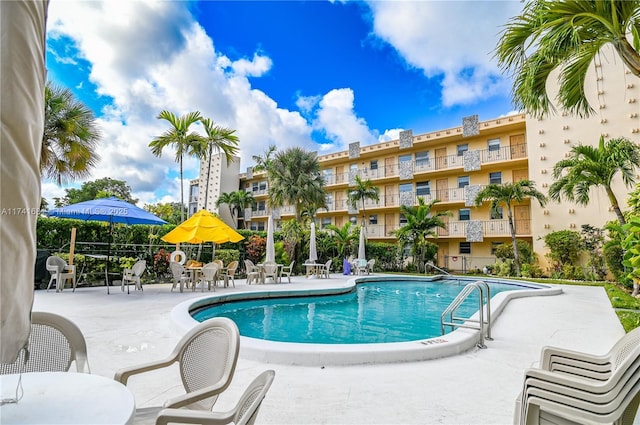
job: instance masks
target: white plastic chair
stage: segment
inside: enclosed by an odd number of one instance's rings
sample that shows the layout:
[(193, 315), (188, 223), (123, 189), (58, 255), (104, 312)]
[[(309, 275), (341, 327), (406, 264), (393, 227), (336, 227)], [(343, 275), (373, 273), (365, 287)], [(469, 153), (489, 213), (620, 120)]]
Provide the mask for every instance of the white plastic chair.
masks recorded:
[(156, 421), (156, 425), (163, 425), (171, 423), (218, 425), (228, 424), (243, 425), (250, 425), (254, 424), (263, 400), (273, 381), (275, 376), (275, 371), (271, 370), (267, 370), (254, 379), (244, 392), (239, 401), (232, 410), (225, 412), (215, 412), (197, 411), (181, 409), (163, 409), (159, 414)]
[(185, 286), (188, 288), (191, 282), (191, 278), (187, 274), (183, 265), (177, 262), (173, 261), (170, 264), (170, 269), (172, 273), (173, 279), (173, 285), (171, 291), (176, 288), (179, 284), (180, 292), (184, 291)]
[(122, 279), (121, 290), (124, 291), (125, 283), (127, 286), (127, 291), (129, 294), (129, 285), (133, 283), (138, 290), (142, 290), (141, 280), (141, 276), (146, 269), (146, 260), (139, 260), (130, 268), (124, 269)]
[(245, 261), (244, 259), (247, 277), (247, 284), (251, 284), (253, 282), (259, 283), (260, 277), (260, 271), (251, 260), (246, 259)]
[(25, 372), (66, 372), (70, 370), (74, 361), (78, 373), (90, 373), (86, 343), (84, 336), (78, 327), (68, 319), (56, 314), (45, 312), (32, 312), (31, 323), (31, 330), (28, 341), (28, 357), (25, 362), (25, 350), (21, 350), (16, 361), (12, 363), (0, 363), (0, 374), (9, 374)]
[(76, 269), (75, 265), (68, 265), (65, 260), (57, 256), (51, 256), (47, 258), (46, 264), (46, 268), (50, 273), (51, 275), (47, 290), (49, 290), (54, 280), (56, 281), (56, 292), (62, 291), (67, 280), (71, 278), (74, 292), (76, 288)]
[(202, 269), (202, 276), (200, 280), (201, 287), (204, 292), (205, 282), (207, 285), (209, 291), (213, 285), (215, 292), (215, 288), (217, 285), (219, 269), (219, 265), (215, 262), (211, 262), (206, 264)]
[(322, 269), (321, 273), (321, 277), (330, 278), (330, 276), (332, 260), (331, 259), (327, 261)]
[(288, 282), (291, 283), (291, 278), (290, 278), (293, 271), (293, 268), (295, 261), (294, 259), (288, 266), (283, 266), (280, 271), (279, 281), (282, 282), (282, 277), (285, 276), (288, 278)]
[(367, 263), (366, 267), (366, 271), (367, 275), (369, 275), (374, 272), (373, 271), (375, 264), (375, 259), (370, 259)]
[[(184, 408), (205, 411), (210, 411), (221, 393), (229, 387), (234, 374), (239, 353), (240, 337), (239, 330), (234, 322), (229, 318), (215, 317), (199, 324), (187, 332), (179, 341), (171, 354), (164, 359), (136, 366), (124, 368), (116, 372), (114, 379), (126, 385), (129, 379), (134, 375), (156, 370), (178, 364), (185, 394), (168, 399), (162, 406), (141, 408), (136, 410), (136, 418), (156, 417), (163, 408)], [(134, 419), (134, 423), (139, 422)]]
[(237, 270), (239, 262), (234, 260), (229, 263), (226, 268), (223, 269), (221, 275), (224, 280), (225, 284), (225, 286), (228, 286), (229, 282), (230, 281), (231, 281), (235, 289), (235, 274)]
[(640, 401), (640, 327), (622, 337), (607, 354), (601, 356), (545, 346), (542, 351), (541, 369), (528, 369), (525, 373), (524, 388), (517, 400), (513, 423), (526, 424), (534, 424), (546, 421), (550, 423), (615, 423), (619, 425), (633, 423)]
[(272, 278), (275, 284), (276, 283), (278, 282), (278, 270), (279, 266), (275, 263), (264, 263), (262, 267), (263, 267), (263, 273), (262, 280), (263, 278), (263, 283), (266, 282), (267, 277), (268, 278)]

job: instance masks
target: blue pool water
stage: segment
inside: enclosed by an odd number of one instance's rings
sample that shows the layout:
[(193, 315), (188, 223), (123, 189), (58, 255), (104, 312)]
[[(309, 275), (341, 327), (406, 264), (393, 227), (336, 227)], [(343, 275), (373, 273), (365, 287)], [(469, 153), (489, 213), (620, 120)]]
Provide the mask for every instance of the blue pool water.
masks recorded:
[[(412, 341), (441, 336), (440, 318), (443, 311), (469, 281), (449, 280), (425, 281), (410, 280), (406, 281), (387, 281), (361, 283), (347, 294), (246, 300), (212, 305), (191, 313), (196, 320), (203, 321), (212, 317), (227, 317), (237, 322), (241, 335), (253, 338), (284, 342), (330, 344), (358, 344)], [(478, 309), (478, 299), (476, 295), (467, 299), (456, 313), (456, 317), (471, 317)], [(527, 288), (522, 286), (489, 282), (492, 297), (502, 291)]]

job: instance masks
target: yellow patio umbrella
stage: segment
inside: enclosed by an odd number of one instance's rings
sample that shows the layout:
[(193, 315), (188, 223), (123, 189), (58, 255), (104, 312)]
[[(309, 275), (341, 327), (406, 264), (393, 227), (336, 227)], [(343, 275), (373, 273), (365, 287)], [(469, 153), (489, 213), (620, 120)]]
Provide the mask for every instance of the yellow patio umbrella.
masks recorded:
[(197, 244), (205, 242), (211, 242), (219, 244), (227, 242), (237, 242), (245, 238), (213, 214), (206, 210), (200, 210), (161, 238), (163, 241), (171, 243), (190, 243)]

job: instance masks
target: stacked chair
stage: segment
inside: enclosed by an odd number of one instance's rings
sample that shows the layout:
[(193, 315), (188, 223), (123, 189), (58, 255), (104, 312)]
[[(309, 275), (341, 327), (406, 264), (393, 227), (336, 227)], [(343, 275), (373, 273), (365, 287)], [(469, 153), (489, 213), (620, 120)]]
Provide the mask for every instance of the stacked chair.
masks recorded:
[(523, 391), (516, 403), (514, 423), (523, 425), (540, 424), (611, 424), (620, 425), (633, 424), (640, 402), (640, 327), (620, 339), (607, 354), (599, 356), (551, 347), (542, 348), (541, 368), (525, 370)]

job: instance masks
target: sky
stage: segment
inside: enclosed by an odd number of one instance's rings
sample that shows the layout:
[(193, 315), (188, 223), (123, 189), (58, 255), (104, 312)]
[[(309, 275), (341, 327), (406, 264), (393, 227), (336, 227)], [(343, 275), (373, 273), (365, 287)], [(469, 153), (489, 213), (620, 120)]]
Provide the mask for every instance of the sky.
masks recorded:
[[(504, 25), (521, 11), (522, 5), (518, 0), (488, 1), (463, 0), (455, 1), (232, 1), (50, 0), (47, 25), (47, 56), (48, 80), (72, 90), (78, 99), (94, 111), (102, 136), (97, 150), (101, 159), (87, 180), (109, 177), (127, 182), (140, 205), (180, 201), (179, 168), (173, 148), (167, 147), (159, 158), (152, 154), (147, 144), (171, 128), (168, 122), (156, 118), (163, 109), (180, 116), (195, 110), (222, 126), (237, 130), (241, 171), (254, 164), (251, 156), (264, 154), (270, 144), (281, 150), (295, 145), (320, 154), (347, 150), (350, 143), (358, 141), (363, 146), (397, 138), (400, 131), (412, 129), (414, 134), (460, 126), (463, 117), (477, 114), (482, 121), (513, 113), (510, 79), (498, 69), (493, 53)], [(53, 206), (53, 198), (65, 196), (65, 188), (82, 186), (80, 180), (60, 187), (53, 181), (43, 180), (42, 194)], [(199, 162), (193, 158), (184, 157), (185, 197), (190, 179), (198, 178)], [(199, 124), (191, 129), (204, 134)]]

